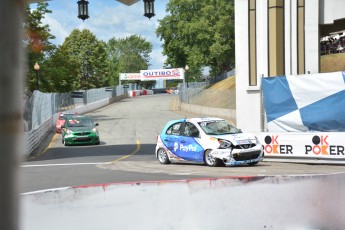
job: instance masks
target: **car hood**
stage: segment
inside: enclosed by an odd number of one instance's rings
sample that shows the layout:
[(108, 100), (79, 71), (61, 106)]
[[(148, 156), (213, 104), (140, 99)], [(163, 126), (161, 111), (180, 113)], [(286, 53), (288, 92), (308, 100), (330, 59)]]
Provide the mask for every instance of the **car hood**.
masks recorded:
[(254, 135), (247, 134), (241, 133), (237, 133), (239, 134), (231, 134), (219, 135), (213, 136), (218, 139), (222, 139), (230, 141), (233, 145), (246, 144), (248, 144), (249, 139), (251, 142), (252, 143), (256, 143), (256, 139)]
[(69, 127), (67, 128), (73, 132), (87, 131), (91, 131), (94, 127), (92, 126), (88, 126), (84, 127)]

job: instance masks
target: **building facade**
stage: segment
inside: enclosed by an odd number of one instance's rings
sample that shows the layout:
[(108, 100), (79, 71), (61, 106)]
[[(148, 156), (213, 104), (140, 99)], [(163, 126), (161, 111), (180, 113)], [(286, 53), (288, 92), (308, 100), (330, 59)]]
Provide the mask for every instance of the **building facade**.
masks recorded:
[(345, 29), (345, 1), (341, 0), (235, 0), (235, 24), (236, 58), (236, 94), (237, 126), (247, 132), (256, 132), (265, 131), (265, 122), (261, 88), (261, 78), (286, 75), (296, 75), (312, 73), (319, 73), (320, 67), (320, 37), (325, 36), (330, 33), (343, 30)]

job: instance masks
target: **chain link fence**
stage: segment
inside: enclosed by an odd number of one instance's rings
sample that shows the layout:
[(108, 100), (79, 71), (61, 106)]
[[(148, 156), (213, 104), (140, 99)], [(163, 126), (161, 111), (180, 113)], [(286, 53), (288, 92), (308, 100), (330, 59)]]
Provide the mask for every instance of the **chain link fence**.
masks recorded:
[[(26, 122), (26, 126), (25, 131), (29, 131), (38, 127), (44, 123), (47, 120), (52, 117), (57, 113), (63, 111), (71, 110), (88, 104), (93, 103), (125, 94), (126, 89), (123, 88), (123, 86), (115, 86), (113, 87), (108, 87), (104, 88), (92, 89), (83, 91), (64, 93), (43, 93), (39, 91), (35, 91), (27, 96), (24, 105), (24, 121)], [(79, 97), (75, 97), (76, 94)]]
[(205, 86), (199, 85), (199, 87), (191, 87), (187, 88), (179, 87), (179, 96), (180, 102), (188, 104), (198, 105), (207, 107), (218, 108), (232, 109), (236, 109), (236, 90), (220, 90), (210, 89), (206, 88), (206, 84)]

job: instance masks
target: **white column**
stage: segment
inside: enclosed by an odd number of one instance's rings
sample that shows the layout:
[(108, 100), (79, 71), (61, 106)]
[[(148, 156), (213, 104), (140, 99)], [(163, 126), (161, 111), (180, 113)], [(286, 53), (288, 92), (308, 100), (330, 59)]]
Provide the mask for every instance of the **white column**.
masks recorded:
[[(235, 0), (235, 29), (236, 51), (236, 97), (236, 125), (244, 131), (247, 132), (261, 132), (261, 111), (260, 88), (260, 84), (258, 81), (258, 86), (249, 86), (249, 59), (248, 42), (249, 37), (248, 30), (249, 25), (248, 22), (248, 0)], [(261, 1), (257, 1), (257, 11), (261, 9), (260, 5)], [(260, 58), (266, 58), (268, 57), (257, 57), (258, 67), (260, 64)], [(263, 23), (267, 24), (267, 20), (265, 21), (257, 21), (257, 23)], [(257, 43), (257, 47), (263, 46), (263, 43)], [(257, 36), (263, 31), (257, 31)], [(262, 48), (259, 48), (258, 51)]]
[(256, 13), (257, 19), (256, 23), (257, 29), (256, 28), (257, 44), (257, 71), (258, 81), (258, 85), (261, 85), (261, 79), (262, 75), (267, 76), (268, 74), (268, 28), (267, 21), (268, 19), (267, 0), (257, 0), (257, 8)]
[(313, 73), (319, 73), (319, 47), (320, 43), (319, 38), (319, 0), (314, 0), (312, 1), (305, 1), (305, 69), (307, 75), (308, 72)]

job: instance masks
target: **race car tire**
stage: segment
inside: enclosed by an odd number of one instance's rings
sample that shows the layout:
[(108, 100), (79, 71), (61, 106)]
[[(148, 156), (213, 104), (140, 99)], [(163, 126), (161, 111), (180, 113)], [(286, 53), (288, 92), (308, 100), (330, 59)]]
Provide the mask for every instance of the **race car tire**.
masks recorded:
[(162, 164), (169, 164), (170, 162), (167, 152), (162, 148), (160, 148), (159, 150), (158, 148), (157, 155), (158, 161)]
[(215, 158), (210, 154), (212, 150), (208, 149), (207, 151), (206, 149), (204, 156), (204, 160), (205, 164), (211, 167), (215, 167), (220, 166), (222, 162), (221, 161), (220, 159)]
[(250, 165), (250, 166), (258, 164), (260, 162), (254, 162), (247, 164)]

